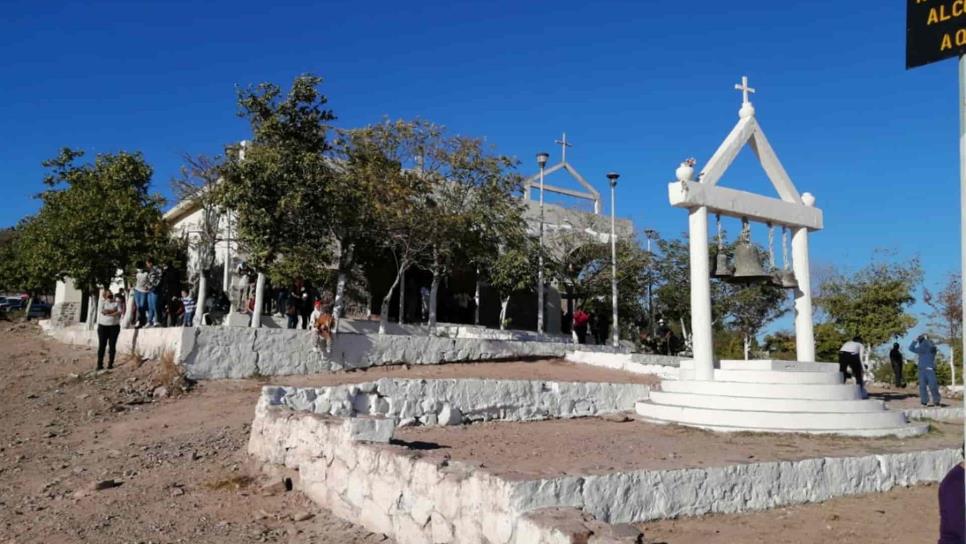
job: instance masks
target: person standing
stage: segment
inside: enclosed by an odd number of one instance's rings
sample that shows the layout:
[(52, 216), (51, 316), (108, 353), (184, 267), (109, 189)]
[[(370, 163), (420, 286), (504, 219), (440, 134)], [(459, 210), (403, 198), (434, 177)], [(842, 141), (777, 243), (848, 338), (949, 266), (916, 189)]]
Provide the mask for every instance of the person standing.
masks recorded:
[(903, 372), (904, 360), (899, 343), (894, 343), (892, 348), (889, 353), (890, 361), (894, 373), (895, 381), (895, 386), (898, 387), (905, 388), (906, 386), (904, 379)]
[(108, 369), (113, 368), (116, 354), (116, 345), (120, 330), (121, 309), (110, 290), (106, 289), (103, 292), (103, 299), (100, 312), (97, 318), (98, 345), (96, 370), (103, 370), (103, 363), (106, 347), (109, 355)]
[(159, 292), (162, 276), (162, 270), (158, 267), (154, 266), (152, 259), (148, 258), (146, 261), (146, 266), (148, 277), (147, 282), (149, 290), (147, 296), (147, 313), (148, 327), (155, 327), (160, 325), (160, 315), (158, 306)]
[(658, 320), (658, 327), (656, 331), (656, 340), (658, 348), (658, 352), (663, 355), (672, 355), (672, 345), (674, 337), (674, 334), (672, 330), (666, 323), (663, 318)]
[(191, 327), (193, 322), (194, 312), (195, 314), (196, 303), (194, 299), (190, 294), (188, 290), (182, 290), (182, 299), (181, 299), (183, 310), (183, 318), (182, 325), (185, 327)]
[(573, 327), (578, 339), (578, 344), (585, 344), (586, 340), (588, 325), (590, 319), (590, 315), (582, 309), (579, 309), (575, 311), (573, 319)]
[(920, 401), (923, 406), (927, 406), (929, 399), (927, 392), (932, 396), (934, 406), (940, 406), (941, 401), (936, 373), (935, 361), (937, 350), (936, 346), (931, 341), (926, 334), (922, 334), (910, 344), (909, 350), (918, 355), (918, 380), (920, 397)]
[(134, 293), (137, 316), (136, 317), (136, 328), (144, 327), (147, 323), (148, 302), (149, 294), (151, 290), (150, 285), (149, 270), (139, 262), (135, 278)]
[(300, 301), (296, 289), (289, 290), (289, 295), (286, 304), (287, 328), (290, 329), (296, 329), (300, 312)]
[(839, 362), (839, 370), (843, 375), (843, 381), (847, 380), (849, 369), (860, 389), (860, 392), (863, 399), (869, 398), (864, 386), (862, 362), (862, 357), (864, 352), (864, 348), (861, 336), (855, 336), (851, 340), (844, 343), (841, 347), (838, 354)]
[(940, 516), (940, 537), (937, 544), (963, 544), (966, 530), (966, 492), (964, 488), (964, 468), (963, 463), (959, 463), (949, 471), (939, 486), (938, 497)]

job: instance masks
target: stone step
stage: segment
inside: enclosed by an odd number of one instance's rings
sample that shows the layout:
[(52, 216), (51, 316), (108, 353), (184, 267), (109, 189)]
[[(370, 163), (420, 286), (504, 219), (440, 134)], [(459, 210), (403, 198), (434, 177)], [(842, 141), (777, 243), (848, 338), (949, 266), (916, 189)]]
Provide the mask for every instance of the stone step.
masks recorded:
[[(798, 372), (839, 372), (838, 363), (788, 361), (782, 360), (720, 360), (715, 365), (716, 368), (724, 370), (764, 370)], [(693, 358), (680, 362), (680, 368), (693, 370), (694, 366)]]
[(880, 412), (886, 409), (882, 400), (825, 400), (803, 399), (769, 398), (706, 395), (685, 393), (675, 393), (664, 391), (650, 391), (649, 400), (660, 405), (743, 411), (840, 413), (845, 412)]
[[(732, 370), (714, 369), (714, 381), (769, 384), (843, 384), (843, 376), (838, 372), (816, 372), (800, 371), (796, 372), (763, 370)], [(687, 380), (695, 380), (695, 370), (680, 369), (680, 379)]]
[(683, 379), (681, 380), (664, 380), (661, 384), (661, 390), (674, 393), (687, 393), (703, 395), (764, 398), (832, 400), (859, 400), (861, 396), (857, 384), (799, 384), (777, 383), (753, 383), (695, 380)]
[(641, 400), (636, 405), (637, 413), (646, 418), (658, 421), (701, 427), (724, 427), (739, 430), (763, 430), (783, 432), (815, 431), (836, 432), (860, 430), (891, 429), (903, 428), (908, 425), (903, 413), (890, 411), (870, 412), (823, 413), (819, 412), (777, 412), (713, 409), (662, 405), (649, 400)]

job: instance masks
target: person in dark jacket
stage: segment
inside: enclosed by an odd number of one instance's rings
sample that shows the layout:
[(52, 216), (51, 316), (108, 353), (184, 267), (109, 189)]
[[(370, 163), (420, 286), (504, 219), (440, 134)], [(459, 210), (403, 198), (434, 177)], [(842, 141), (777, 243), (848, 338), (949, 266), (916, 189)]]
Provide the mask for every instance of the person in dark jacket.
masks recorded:
[(939, 486), (938, 496), (940, 516), (940, 537), (937, 544), (963, 544), (966, 540), (966, 535), (964, 531), (966, 523), (966, 492), (964, 492), (964, 466), (962, 462), (951, 469)]
[(895, 386), (898, 387), (905, 388), (906, 386), (903, 374), (904, 358), (899, 343), (894, 343), (889, 355), (892, 368), (894, 373), (895, 381)]

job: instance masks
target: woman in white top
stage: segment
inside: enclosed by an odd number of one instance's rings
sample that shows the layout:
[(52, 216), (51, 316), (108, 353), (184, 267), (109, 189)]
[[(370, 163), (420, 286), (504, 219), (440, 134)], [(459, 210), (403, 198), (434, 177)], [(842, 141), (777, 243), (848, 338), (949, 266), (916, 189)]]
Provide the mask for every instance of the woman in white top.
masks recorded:
[(113, 294), (110, 290), (106, 289), (103, 292), (103, 299), (100, 306), (100, 311), (97, 317), (98, 348), (97, 357), (97, 370), (102, 370), (105, 348), (108, 348), (109, 356), (108, 369), (113, 368), (116, 352), (116, 345), (120, 330), (120, 322), (122, 315), (122, 311)]

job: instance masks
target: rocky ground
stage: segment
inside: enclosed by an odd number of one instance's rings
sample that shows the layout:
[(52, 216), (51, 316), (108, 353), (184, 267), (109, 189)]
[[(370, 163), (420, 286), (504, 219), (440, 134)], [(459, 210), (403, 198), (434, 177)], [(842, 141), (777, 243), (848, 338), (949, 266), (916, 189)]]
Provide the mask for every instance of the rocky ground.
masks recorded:
[[(162, 543), (185, 542), (235, 543), (242, 542), (353, 543), (391, 542), (339, 519), (295, 492), (286, 492), (283, 485), (266, 477), (249, 464), (245, 450), (259, 384), (253, 381), (200, 383), (185, 395), (154, 398), (160, 379), (171, 381), (160, 361), (123, 361), (113, 372), (92, 374), (96, 358), (91, 350), (62, 345), (43, 337), (33, 325), (0, 324), (0, 519), (0, 543)], [(169, 383), (169, 396), (181, 390)]]

